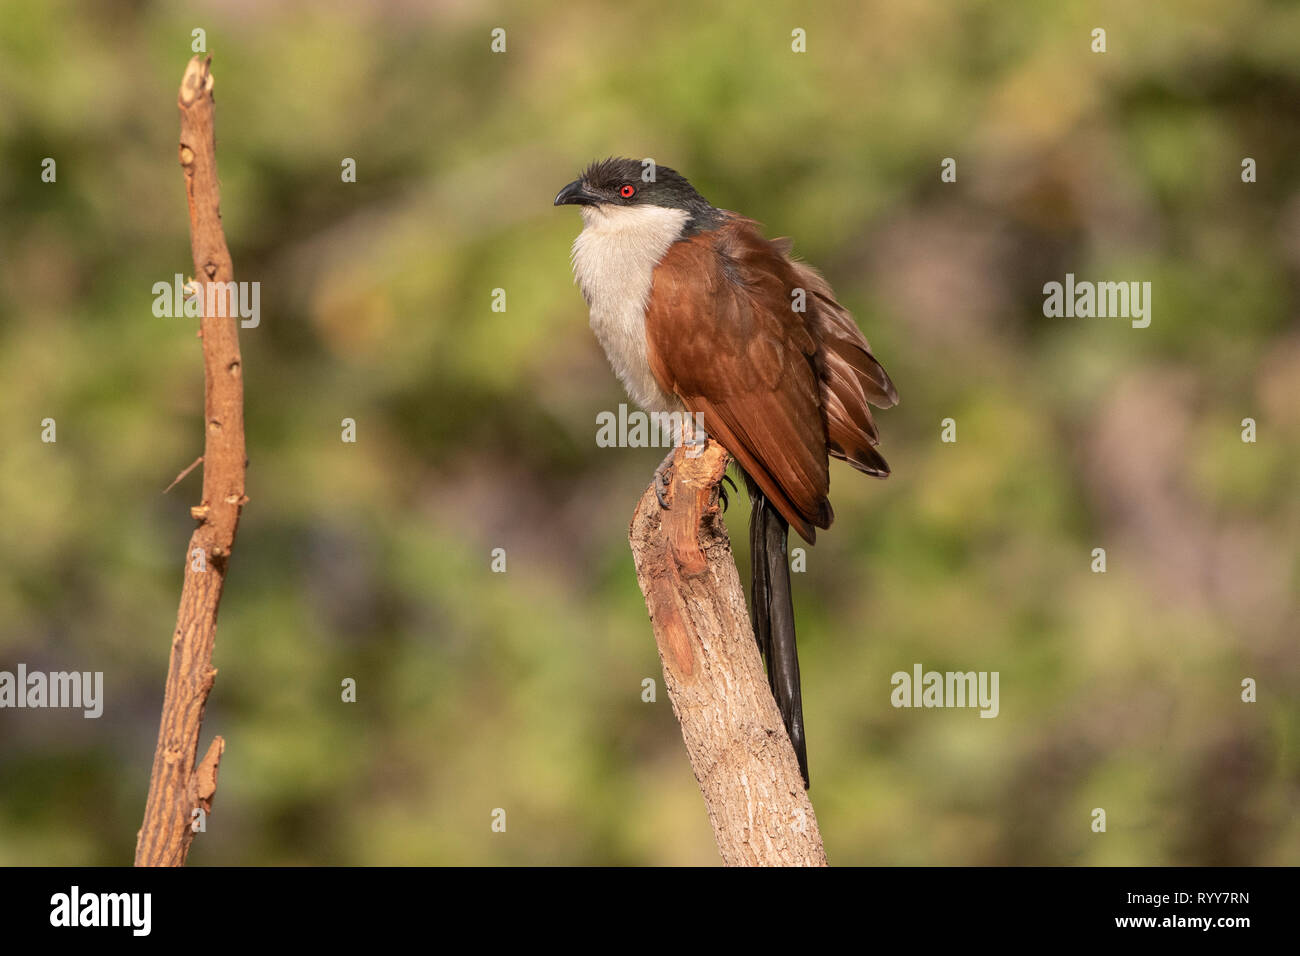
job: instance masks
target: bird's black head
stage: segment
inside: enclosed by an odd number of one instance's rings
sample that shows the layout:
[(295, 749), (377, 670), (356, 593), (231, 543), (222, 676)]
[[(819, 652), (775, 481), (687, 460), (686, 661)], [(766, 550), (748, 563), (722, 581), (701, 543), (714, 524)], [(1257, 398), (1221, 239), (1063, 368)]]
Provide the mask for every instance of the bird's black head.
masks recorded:
[(687, 231), (691, 232), (716, 225), (722, 214), (707, 202), (683, 176), (673, 169), (655, 164), (651, 161), (622, 158), (610, 158), (591, 164), (579, 179), (565, 186), (555, 198), (554, 205), (570, 204), (612, 208), (636, 206), (655, 206), (685, 210), (688, 214)]

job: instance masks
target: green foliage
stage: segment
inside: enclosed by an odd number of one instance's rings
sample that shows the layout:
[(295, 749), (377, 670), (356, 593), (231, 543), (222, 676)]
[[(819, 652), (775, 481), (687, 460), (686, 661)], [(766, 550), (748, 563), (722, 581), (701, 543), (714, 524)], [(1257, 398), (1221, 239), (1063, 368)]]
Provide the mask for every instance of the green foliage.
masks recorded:
[[(142, 813), (198, 470), (165, 497), (160, 492), (202, 450), (202, 366), (193, 321), (152, 316), (152, 284), (192, 270), (173, 102), (196, 25), (214, 57), (224, 221), (239, 279), (262, 282), (262, 326), (244, 332), (250, 494), (220, 617), (216, 683), (203, 730), (228, 740), (214, 812), (190, 859), (196, 864), (713, 863), (717, 856), (667, 697), (625, 541), (627, 520), (661, 452), (595, 447), (595, 414), (626, 401), (592, 338), (566, 259), (579, 221), (550, 198), (593, 157), (643, 155), (683, 171), (714, 203), (757, 218), (826, 274), (899, 384), (902, 405), (877, 416), (894, 477), (881, 484), (834, 466), (835, 521), (795, 580), (814, 800), (833, 863), (1104, 864), (1295, 863), (1300, 712), (1296, 593), (1300, 590), (1300, 281), (1300, 13), (1280, 3), (1214, 0), (1189, 10), (1124, 4), (944, 3), (605, 4), (331, 6), (6, 3), (0, 21), (0, 362), (0, 665), (105, 671), (105, 716), (0, 710), (0, 864), (126, 863)], [(891, 673), (926, 669), (1000, 671), (1001, 715), (890, 707)], [(1042, 285), (1065, 276), (1153, 283), (1153, 323), (1043, 317)], [(746, 506), (739, 495), (728, 518), (744, 574)], [(1109, 53), (1089, 52), (1092, 27), (1107, 27)], [(1239, 701), (1242, 678), (1259, 680), (1259, 703)], [(507, 28), (508, 53), (489, 52), (494, 26)], [(958, 182), (940, 183), (942, 158), (957, 159)], [(1108, 833), (1090, 832), (1092, 808), (1106, 808)], [(792, 28), (807, 30), (808, 53), (790, 52)], [(42, 158), (57, 159), (57, 183), (40, 182)], [(1244, 417), (1258, 421), (1258, 443), (1239, 440)], [(357, 443), (340, 442), (341, 419), (357, 420)], [(40, 443), (45, 417), (57, 419), (58, 443)], [(339, 701), (344, 677), (358, 681), (357, 703)], [(1258, 183), (1240, 181), (1245, 156), (1258, 161)], [(357, 160), (357, 183), (339, 181), (344, 157)], [(643, 678), (659, 683), (657, 703), (640, 701)], [(1095, 547), (1107, 549), (1107, 573), (1090, 571)], [(507, 572), (491, 573), (492, 549), (506, 549)], [(508, 311), (491, 311), (492, 289), (507, 289)], [(938, 440), (946, 417), (957, 421), (957, 443)], [(507, 833), (489, 829), (496, 807), (507, 810)]]

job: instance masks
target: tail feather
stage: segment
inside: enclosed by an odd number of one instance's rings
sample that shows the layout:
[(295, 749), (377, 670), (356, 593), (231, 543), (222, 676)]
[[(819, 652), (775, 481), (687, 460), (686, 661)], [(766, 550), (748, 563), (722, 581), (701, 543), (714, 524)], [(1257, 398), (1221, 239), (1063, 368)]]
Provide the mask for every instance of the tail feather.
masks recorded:
[(770, 687), (795, 751), (805, 786), (810, 786), (803, 720), (799, 670), (787, 548), (789, 527), (786, 520), (746, 476), (751, 502), (750, 542), (751, 546), (751, 617), (757, 643), (767, 666)]

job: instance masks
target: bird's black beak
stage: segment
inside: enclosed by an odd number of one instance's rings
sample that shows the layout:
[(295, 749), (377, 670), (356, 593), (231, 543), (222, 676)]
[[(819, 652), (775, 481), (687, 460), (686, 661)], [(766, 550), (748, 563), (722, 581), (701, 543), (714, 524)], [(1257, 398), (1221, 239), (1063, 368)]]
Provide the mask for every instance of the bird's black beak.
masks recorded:
[(583, 181), (579, 179), (568, 184), (556, 195), (554, 202), (555, 206), (568, 204), (587, 205), (595, 205), (599, 200), (585, 188)]

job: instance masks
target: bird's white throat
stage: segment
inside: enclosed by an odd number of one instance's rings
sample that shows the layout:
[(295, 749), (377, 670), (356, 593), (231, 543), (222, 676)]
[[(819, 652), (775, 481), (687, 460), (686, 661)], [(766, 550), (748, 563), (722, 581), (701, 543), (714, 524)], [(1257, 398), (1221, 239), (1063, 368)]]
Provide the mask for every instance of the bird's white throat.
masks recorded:
[(590, 323), (613, 368), (633, 401), (648, 411), (673, 411), (680, 406), (678, 401), (661, 390), (651, 374), (647, 358), (645, 316), (655, 268), (673, 242), (679, 239), (688, 216), (687, 211), (655, 206), (600, 206), (581, 206), (584, 228), (573, 244), (572, 259), (574, 275), (590, 307)]

